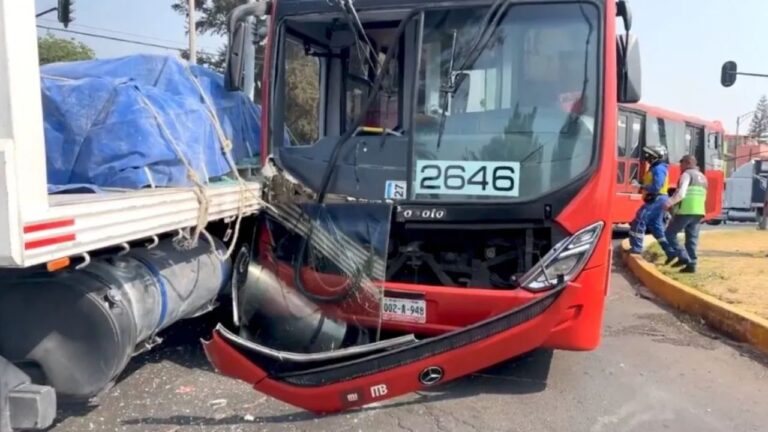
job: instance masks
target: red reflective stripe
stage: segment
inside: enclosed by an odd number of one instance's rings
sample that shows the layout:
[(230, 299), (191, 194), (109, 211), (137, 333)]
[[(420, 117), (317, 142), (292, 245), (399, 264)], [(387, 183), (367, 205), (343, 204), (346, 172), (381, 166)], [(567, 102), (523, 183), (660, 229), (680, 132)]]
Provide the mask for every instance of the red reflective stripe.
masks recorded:
[(26, 234), (49, 230), (61, 228), (74, 226), (75, 220), (73, 219), (69, 219), (65, 220), (61, 220), (44, 222), (27, 225), (24, 228), (24, 233)]
[(62, 243), (71, 242), (76, 240), (76, 234), (66, 234), (64, 235), (47, 238), (25, 242), (25, 250), (29, 250), (41, 248), (58, 244)]

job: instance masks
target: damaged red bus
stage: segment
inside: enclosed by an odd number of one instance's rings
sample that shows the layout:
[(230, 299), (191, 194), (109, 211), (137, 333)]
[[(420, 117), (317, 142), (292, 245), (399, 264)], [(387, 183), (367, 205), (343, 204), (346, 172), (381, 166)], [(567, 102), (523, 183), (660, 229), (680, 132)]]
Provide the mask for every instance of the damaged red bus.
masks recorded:
[(613, 209), (613, 219), (616, 224), (628, 224), (633, 220), (637, 211), (642, 206), (642, 197), (637, 186), (645, 174), (646, 165), (641, 158), (643, 146), (663, 146), (668, 149), (670, 166), (669, 173), (669, 194), (673, 196), (681, 174), (678, 162), (685, 154), (694, 154), (709, 183), (705, 220), (717, 219), (722, 213), (722, 200), (724, 191), (723, 148), (724, 127), (720, 121), (708, 121), (648, 105), (636, 103), (619, 105), (617, 150), (618, 162), (616, 182), (617, 186), (616, 200)]
[[(243, 88), (253, 36), (265, 47), (262, 83), (264, 209), (253, 239), (237, 254), (232, 280), (233, 322), (220, 325), (203, 347), (218, 372), (248, 382), (260, 392), (315, 413), (328, 413), (373, 403), (453, 380), (538, 348), (589, 351), (599, 346), (605, 297), (611, 270), (611, 220), (617, 164), (615, 148), (618, 102), (638, 102), (640, 95), (639, 49), (633, 36), (616, 34), (618, 17), (628, 32), (632, 18), (625, 1), (601, 0), (568, 1), (368, 0), (282, 0), (245, 4), (232, 12), (227, 79), (233, 92)], [(253, 19), (267, 26), (252, 31)]]

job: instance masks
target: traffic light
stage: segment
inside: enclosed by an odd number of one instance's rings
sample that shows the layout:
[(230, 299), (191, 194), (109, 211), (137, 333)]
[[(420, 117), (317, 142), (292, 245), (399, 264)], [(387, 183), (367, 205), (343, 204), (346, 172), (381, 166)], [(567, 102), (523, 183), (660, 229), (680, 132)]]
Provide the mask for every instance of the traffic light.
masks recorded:
[(738, 71), (738, 67), (735, 61), (728, 61), (722, 66), (721, 73), (721, 85), (725, 87), (730, 87), (736, 82)]
[(72, 7), (75, 0), (58, 0), (58, 8), (57, 6), (58, 14), (58, 21), (63, 24), (66, 29), (73, 20), (72, 16), (73, 12), (74, 11)]

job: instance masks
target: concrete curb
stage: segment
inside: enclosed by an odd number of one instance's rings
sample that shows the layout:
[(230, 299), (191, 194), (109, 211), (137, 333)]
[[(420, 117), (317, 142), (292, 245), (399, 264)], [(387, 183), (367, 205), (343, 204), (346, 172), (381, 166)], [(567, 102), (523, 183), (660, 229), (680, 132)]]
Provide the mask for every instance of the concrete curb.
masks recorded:
[(657, 270), (655, 266), (639, 256), (629, 254), (629, 243), (626, 239), (622, 244), (622, 256), (624, 262), (632, 273), (654, 294), (678, 310), (698, 316), (711, 326), (738, 341), (747, 343), (764, 353), (768, 354), (768, 321), (756, 315), (734, 307), (714, 297), (687, 286), (668, 277)]

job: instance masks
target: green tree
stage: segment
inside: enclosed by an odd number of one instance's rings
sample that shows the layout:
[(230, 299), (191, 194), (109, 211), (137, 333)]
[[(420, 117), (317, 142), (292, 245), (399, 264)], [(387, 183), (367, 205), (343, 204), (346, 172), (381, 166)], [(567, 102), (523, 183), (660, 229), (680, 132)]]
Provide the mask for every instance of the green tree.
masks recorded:
[(758, 101), (754, 115), (751, 122), (749, 132), (750, 136), (758, 138), (768, 132), (768, 97), (764, 94)]
[[(317, 59), (305, 55), (302, 47), (288, 44), (286, 56), (289, 60), (286, 69), (286, 124), (299, 144), (311, 143), (318, 139), (319, 67)], [(232, 9), (247, 2), (247, 0), (196, 0), (195, 7), (197, 15), (196, 28), (199, 33), (223, 36), (228, 35), (228, 18)], [(224, 71), (226, 63), (226, 45), (220, 49), (217, 57), (198, 55), (198, 63), (206, 65), (220, 72)], [(260, 85), (264, 45), (256, 45), (256, 90), (255, 95), (257, 102), (261, 99)], [(173, 0), (172, 9), (183, 16), (188, 17), (188, 0)], [(188, 51), (181, 54), (188, 59)]]
[(49, 33), (44, 36), (38, 38), (39, 64), (42, 65), (58, 62), (88, 60), (95, 58), (95, 53), (92, 48), (79, 41), (72, 39), (59, 38)]
[[(210, 34), (220, 36), (228, 36), (228, 23), (229, 13), (236, 7), (247, 2), (247, 0), (195, 0), (196, 18), (196, 29), (199, 34)], [(199, 64), (209, 67), (219, 72), (224, 72), (226, 63), (226, 46), (222, 46), (216, 56), (202, 54), (198, 54), (197, 59)], [(174, 11), (188, 18), (188, 0), (175, 0), (171, 7)], [(263, 56), (263, 46), (257, 46), (257, 63), (255, 66), (257, 69), (257, 82), (260, 77), (259, 73), (261, 66), (258, 60)], [(183, 58), (188, 59), (189, 55), (188, 49), (181, 53)], [(257, 90), (257, 98), (260, 96)], [(257, 83), (257, 88), (260, 87)], [(187, 34), (189, 30), (187, 27)]]
[(319, 79), (320, 75), (319, 59), (306, 55), (302, 46), (291, 41), (285, 44), (286, 72), (286, 103), (285, 122), (299, 144), (312, 144), (319, 138), (319, 121), (320, 85)]

